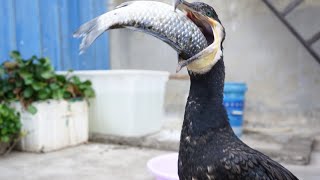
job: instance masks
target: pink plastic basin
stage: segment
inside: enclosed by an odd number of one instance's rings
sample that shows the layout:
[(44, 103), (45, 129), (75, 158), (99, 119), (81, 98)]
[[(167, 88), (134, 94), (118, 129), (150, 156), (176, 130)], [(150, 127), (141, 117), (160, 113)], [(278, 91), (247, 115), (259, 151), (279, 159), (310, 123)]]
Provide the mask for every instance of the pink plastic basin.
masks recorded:
[(148, 168), (151, 172), (156, 178), (158, 180), (179, 180), (178, 173), (178, 167), (177, 169), (178, 163), (178, 153), (170, 153), (172, 154), (167, 154), (155, 157), (148, 161), (147, 166)]

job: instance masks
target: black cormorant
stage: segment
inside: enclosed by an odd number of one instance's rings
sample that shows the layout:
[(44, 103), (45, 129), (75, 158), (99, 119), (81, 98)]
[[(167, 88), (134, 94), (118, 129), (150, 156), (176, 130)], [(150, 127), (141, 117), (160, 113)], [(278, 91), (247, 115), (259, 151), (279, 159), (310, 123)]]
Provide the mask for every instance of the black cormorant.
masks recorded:
[(293, 180), (297, 179), (294, 175), (285, 168), (265, 155), (251, 148), (241, 141), (234, 133), (229, 123), (227, 114), (223, 104), (223, 93), (225, 74), (225, 69), (223, 59), (223, 49), (222, 45), (225, 35), (224, 29), (214, 9), (210, 6), (204, 3), (199, 2), (189, 3), (185, 1), (178, 0), (175, 5), (187, 12), (188, 17), (196, 23), (210, 42), (214, 44), (212, 50), (203, 53), (194, 60), (182, 61), (183, 66), (187, 66), (190, 77), (191, 85), (185, 111), (184, 120), (181, 134), (178, 167), (178, 172), (180, 180), (217, 180), (240, 179), (271, 180), (275, 179), (280, 180)]
[[(181, 0), (176, 0), (175, 7), (178, 7), (187, 13), (186, 15), (197, 25), (210, 45), (199, 53), (184, 61), (180, 55), (177, 71), (186, 66), (190, 75), (191, 85), (186, 107), (180, 142), (178, 168), (180, 180), (211, 180), (246, 179), (265, 180), (269, 179), (286, 180), (293, 180), (297, 179), (295, 176), (282, 166), (265, 155), (251, 148), (242, 142), (233, 132), (228, 121), (228, 117), (225, 109), (223, 105), (223, 93), (225, 72), (223, 58), (223, 49), (222, 44), (225, 37), (225, 31), (214, 9), (210, 6), (204, 3), (198, 2), (191, 3)], [(116, 28), (121, 28), (127, 26), (132, 26), (131, 21), (135, 22), (136, 28), (146, 29), (139, 26), (140, 18), (125, 16), (123, 17), (116, 14), (106, 13), (82, 25), (74, 35), (76, 37), (83, 37), (82, 43), (79, 49), (83, 50), (89, 46), (95, 39), (105, 31)], [(121, 5), (117, 8), (125, 7), (136, 3), (129, 2)], [(175, 47), (174, 41), (167, 41), (173, 47)], [(163, 40), (159, 34), (153, 34), (157, 37)], [(199, 44), (194, 44), (194, 46), (199, 46)], [(149, 23), (149, 20), (143, 23)], [(121, 26), (116, 23), (122, 23)]]

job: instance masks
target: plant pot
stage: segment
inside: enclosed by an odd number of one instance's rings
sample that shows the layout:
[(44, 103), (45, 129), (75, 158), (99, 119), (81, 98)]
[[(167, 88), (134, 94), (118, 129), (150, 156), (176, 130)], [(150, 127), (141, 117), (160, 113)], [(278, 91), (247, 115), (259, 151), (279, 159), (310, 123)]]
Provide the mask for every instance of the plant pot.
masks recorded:
[(83, 80), (90, 80), (95, 91), (96, 97), (93, 101), (90, 101), (90, 133), (108, 134), (120, 136), (128, 136), (132, 137), (142, 136), (159, 131), (163, 125), (164, 101), (165, 89), (169, 74), (169, 72), (140, 70), (110, 70), (106, 71), (76, 71), (73, 73)]
[(10, 145), (9, 141), (8, 143), (0, 142), (0, 155), (2, 155), (6, 153)]
[(63, 100), (48, 100), (46, 101), (36, 102), (32, 104), (37, 108), (37, 112), (34, 116), (25, 110), (20, 103), (12, 103), (12, 106), (21, 114), (22, 132), (26, 132), (26, 136), (22, 138), (18, 144), (17, 148), (23, 151), (34, 152), (48, 152), (87, 142), (88, 138), (88, 104), (85, 100), (72, 102)]

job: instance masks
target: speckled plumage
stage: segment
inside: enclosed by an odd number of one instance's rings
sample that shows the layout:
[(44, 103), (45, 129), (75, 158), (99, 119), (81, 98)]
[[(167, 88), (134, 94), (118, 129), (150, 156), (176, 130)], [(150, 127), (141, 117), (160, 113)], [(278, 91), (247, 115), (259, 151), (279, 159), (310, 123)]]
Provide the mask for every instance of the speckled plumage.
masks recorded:
[(207, 41), (205, 37), (200, 30), (184, 13), (178, 10), (174, 13), (173, 7), (164, 3), (152, 1), (130, 1), (122, 4), (115, 9), (104, 14), (82, 25), (74, 34), (75, 37), (84, 37), (80, 46), (80, 51), (83, 51), (91, 45), (94, 40), (104, 32), (111, 29), (122, 28), (127, 28), (150, 34), (160, 39), (168, 44), (177, 51), (181, 58), (186, 59), (199, 52), (208, 46)]
[(179, 158), (178, 167), (180, 180), (246, 180), (296, 180), (297, 178), (285, 168), (265, 155), (251, 148), (238, 139), (230, 127), (226, 111), (222, 103), (223, 101), (224, 71), (224, 64), (221, 58), (214, 67), (210, 71), (205, 74), (195, 74), (190, 72), (191, 86), (186, 108), (180, 143)]
[[(298, 180), (295, 176), (282, 166), (265, 155), (251, 148), (242, 142), (234, 133), (229, 123), (227, 113), (223, 104), (223, 94), (225, 74), (225, 69), (222, 55), (221, 57), (213, 67), (203, 73), (199, 73), (189, 70), (191, 85), (186, 107), (180, 142), (178, 168), (180, 180)], [(217, 21), (223, 27), (217, 15), (212, 7), (204, 3), (199, 2), (188, 5), (193, 6), (204, 14), (215, 14), (209, 17)], [(221, 45), (221, 52), (223, 49), (223, 42), (225, 37), (225, 33), (221, 33), (223, 34), (222, 40), (215, 38)]]

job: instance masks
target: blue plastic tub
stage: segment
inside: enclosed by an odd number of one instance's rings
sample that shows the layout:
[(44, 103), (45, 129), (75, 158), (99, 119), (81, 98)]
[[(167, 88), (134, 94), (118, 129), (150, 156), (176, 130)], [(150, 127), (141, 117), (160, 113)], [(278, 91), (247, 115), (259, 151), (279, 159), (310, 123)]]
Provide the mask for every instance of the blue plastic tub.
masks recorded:
[(224, 90), (224, 105), (226, 108), (228, 115), (230, 123), (236, 135), (239, 137), (242, 135), (244, 105), (245, 103), (245, 94), (247, 90), (247, 87), (245, 83), (225, 83)]

